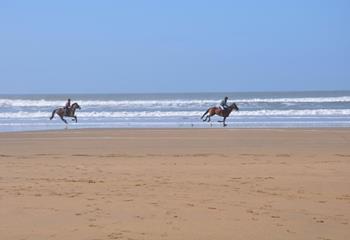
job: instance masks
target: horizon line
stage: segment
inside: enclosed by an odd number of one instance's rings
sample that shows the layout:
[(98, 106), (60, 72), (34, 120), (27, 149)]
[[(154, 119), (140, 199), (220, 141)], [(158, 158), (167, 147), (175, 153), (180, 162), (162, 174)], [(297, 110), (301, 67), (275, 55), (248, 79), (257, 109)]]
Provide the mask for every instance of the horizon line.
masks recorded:
[(66, 95), (70, 94), (85, 95), (113, 95), (117, 94), (122, 95), (127, 95), (148, 94), (202, 94), (209, 93), (207, 94), (224, 93), (296, 93), (301, 92), (299, 93), (306, 92), (343, 92), (350, 91), (350, 89), (342, 90), (336, 89), (338, 90), (279, 90), (257, 91), (200, 91), (196, 92), (190, 91), (165, 92), (94, 92), (96, 93), (90, 92), (65, 92), (56, 93), (52, 92), (22, 93), (24, 92), (14, 93), (0, 93), (0, 95)]

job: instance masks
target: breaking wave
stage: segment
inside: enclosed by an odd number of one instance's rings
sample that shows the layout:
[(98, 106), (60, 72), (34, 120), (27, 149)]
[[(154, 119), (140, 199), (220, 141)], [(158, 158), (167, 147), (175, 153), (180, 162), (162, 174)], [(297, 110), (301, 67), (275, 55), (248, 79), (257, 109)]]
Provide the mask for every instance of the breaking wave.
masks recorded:
[[(78, 102), (81, 106), (94, 107), (104, 106), (105, 107), (133, 107), (137, 106), (142, 107), (155, 107), (160, 106), (164, 107), (173, 106), (180, 107), (178, 108), (189, 106), (209, 106), (217, 104), (221, 99), (214, 99), (202, 100), (198, 99), (184, 100), (170, 100), (122, 100), (118, 101), (114, 100), (108, 100), (104, 101), (100, 100), (80, 100), (78, 99), (74, 102)], [(341, 97), (320, 97), (310, 98), (306, 97), (302, 98), (262, 98), (240, 99), (232, 99), (229, 101), (240, 103), (343, 103), (350, 102), (350, 96), (343, 96)], [(65, 100), (47, 100), (43, 99), (39, 100), (15, 99), (0, 99), (0, 107), (57, 107), (63, 105)]]
[[(88, 118), (146, 118), (150, 117), (154, 118), (169, 117), (197, 117), (202, 115), (205, 111), (135, 111), (131, 112), (123, 111), (103, 111), (99, 112), (95, 111), (89, 112), (81, 112), (77, 113), (77, 117)], [(234, 116), (244, 117), (245, 116), (266, 117), (281, 116), (289, 117), (298, 116), (337, 116), (350, 117), (350, 109), (311, 109), (307, 110), (267, 110), (245, 111), (233, 112)], [(52, 115), (50, 112), (41, 111), (33, 112), (19, 111), (17, 112), (5, 112), (1, 114), (0, 118), (46, 118)]]

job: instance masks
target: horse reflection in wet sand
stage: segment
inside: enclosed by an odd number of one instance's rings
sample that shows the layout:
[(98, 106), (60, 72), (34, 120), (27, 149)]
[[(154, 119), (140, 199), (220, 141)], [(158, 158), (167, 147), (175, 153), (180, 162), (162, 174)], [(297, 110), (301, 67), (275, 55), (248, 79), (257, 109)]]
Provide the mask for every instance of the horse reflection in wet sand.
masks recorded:
[(223, 117), (223, 121), (219, 121), (219, 122), (223, 122), (223, 127), (227, 126), (226, 122), (225, 124), (226, 119), (230, 114), (233, 110), (238, 111), (239, 111), (239, 109), (235, 103), (233, 103), (225, 109), (224, 110), (218, 107), (214, 107), (210, 108), (203, 114), (201, 118), (204, 121), (210, 122), (210, 117), (217, 115)]
[(68, 112), (66, 112), (64, 108), (58, 108), (54, 110), (53, 109), (52, 116), (50, 118), (51, 121), (53, 119), (55, 114), (57, 114), (61, 119), (61, 120), (67, 124), (67, 121), (62, 117), (70, 117), (74, 119), (77, 124), (77, 116), (75, 114), (76, 109), (81, 109), (81, 107), (77, 104), (79, 103), (73, 103), (70, 108)]

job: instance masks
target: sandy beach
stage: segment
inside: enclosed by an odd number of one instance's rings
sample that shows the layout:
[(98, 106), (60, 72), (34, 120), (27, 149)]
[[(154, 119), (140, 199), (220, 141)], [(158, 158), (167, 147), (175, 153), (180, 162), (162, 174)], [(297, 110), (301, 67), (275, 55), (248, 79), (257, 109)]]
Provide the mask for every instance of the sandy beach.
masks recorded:
[(76, 130), (37, 132), (0, 133), (0, 239), (8, 240), (71, 239), (77, 240), (118, 239), (246, 239), (317, 239), (321, 240), (350, 239), (350, 129), (131, 129), (86, 130)]

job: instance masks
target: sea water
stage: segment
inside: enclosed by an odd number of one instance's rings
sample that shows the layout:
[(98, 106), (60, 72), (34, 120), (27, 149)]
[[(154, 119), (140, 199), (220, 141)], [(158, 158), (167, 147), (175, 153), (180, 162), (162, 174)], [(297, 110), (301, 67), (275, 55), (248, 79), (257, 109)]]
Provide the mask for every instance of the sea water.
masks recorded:
[(81, 110), (77, 110), (78, 123), (75, 123), (68, 118), (68, 129), (85, 128), (215, 128), (222, 127), (222, 123), (217, 122), (223, 118), (217, 116), (213, 117), (211, 123), (203, 122), (200, 118), (209, 107), (216, 106), (226, 95), (229, 99), (228, 103), (236, 102), (240, 110), (232, 113), (227, 120), (228, 128), (293, 128), (300, 127), (304, 128), (323, 127), (350, 127), (350, 91), (316, 91), (314, 92), (273, 92), (241, 93), (237, 92), (229, 93), (186, 93), (152, 94), (94, 94), (30, 95), (0, 95), (0, 131), (23, 131), (57, 129), (67, 128), (57, 115), (50, 121), (51, 112), (56, 108), (64, 106), (67, 98), (72, 98), (72, 103), (76, 102), (81, 106)]

